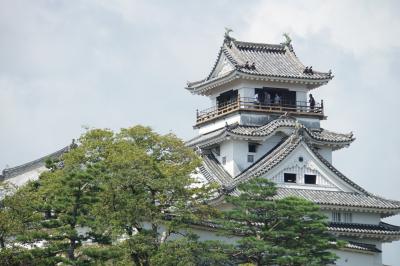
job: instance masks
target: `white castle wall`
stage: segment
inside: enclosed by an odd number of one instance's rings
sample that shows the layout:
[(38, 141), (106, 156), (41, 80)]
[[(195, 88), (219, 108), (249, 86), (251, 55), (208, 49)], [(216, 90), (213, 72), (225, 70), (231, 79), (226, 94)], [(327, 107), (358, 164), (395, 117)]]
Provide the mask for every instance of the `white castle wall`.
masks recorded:
[(366, 253), (350, 251), (338, 250), (334, 250), (334, 251), (340, 258), (336, 261), (335, 265), (340, 266), (382, 266), (382, 261), (381, 254), (379, 253)]
[(322, 156), (325, 159), (332, 164), (332, 148), (328, 147), (320, 147), (318, 151)]
[(42, 172), (46, 171), (48, 169), (44, 166), (39, 166), (41, 167), (38, 167), (29, 171), (25, 172), (13, 177), (6, 180), (6, 182), (8, 182), (16, 186), (20, 186), (23, 185), (29, 181), (33, 180), (37, 180), (39, 176)]
[[(340, 210), (336, 211), (342, 213), (347, 212), (351, 212), (352, 214), (352, 223), (368, 224), (372, 224), (376, 225), (380, 223), (380, 218), (381, 220), (380, 214), (376, 213), (371, 213), (352, 211), (345, 211)], [(327, 215), (328, 220), (332, 221), (332, 212), (334, 211), (328, 210), (323, 210), (322, 212), (326, 217)]]
[(218, 158), (222, 164), (222, 157), (226, 156), (226, 163), (227, 164), (223, 165), (227, 172), (233, 176), (237, 175), (253, 163), (247, 162), (247, 155), (254, 155), (254, 161), (256, 161), (272, 149), (276, 144), (280, 142), (282, 137), (278, 135), (272, 136), (266, 141), (257, 146), (256, 153), (248, 153), (248, 147), (249, 141), (241, 140), (236, 140), (232, 139), (224, 141), (220, 146), (220, 155)]

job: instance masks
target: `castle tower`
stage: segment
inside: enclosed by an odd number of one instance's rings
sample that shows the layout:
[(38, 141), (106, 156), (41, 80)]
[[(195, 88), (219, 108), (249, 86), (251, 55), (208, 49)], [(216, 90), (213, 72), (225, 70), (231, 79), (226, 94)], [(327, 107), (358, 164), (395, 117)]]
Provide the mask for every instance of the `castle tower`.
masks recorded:
[(203, 163), (199, 170), (199, 177), (210, 182), (216, 182), (223, 188), (221, 194), (212, 202), (217, 206), (224, 207), (224, 195), (229, 194), (234, 195), (238, 193), (236, 188), (238, 184), (255, 177), (262, 177), (271, 179), (277, 183), (278, 193), (276, 197), (297, 196), (314, 202), (319, 205), (330, 221), (329, 231), (339, 238), (347, 240), (349, 244), (345, 248), (335, 251), (340, 257), (336, 265), (382, 265), (381, 249), (382, 243), (400, 240), (400, 227), (381, 222), (382, 218), (398, 214), (400, 210), (400, 202), (381, 198), (370, 193), (352, 181), (332, 165), (332, 152), (349, 146), (354, 140), (353, 133), (342, 134), (330, 131), (321, 127), (321, 120), (326, 119), (322, 100), (317, 102), (312, 96), (312, 90), (328, 83), (334, 76), (330, 72), (320, 72), (302, 64), (295, 53), (289, 37), (285, 34), (286, 42), (279, 44), (270, 44), (243, 42), (233, 39), (227, 32), (215, 63), (209, 75), (203, 80), (188, 83), (186, 89), (193, 94), (210, 97), (211, 105), (209, 109), (197, 111), (195, 128), (198, 132), (197, 136), (187, 142), (187, 145), (201, 151)]

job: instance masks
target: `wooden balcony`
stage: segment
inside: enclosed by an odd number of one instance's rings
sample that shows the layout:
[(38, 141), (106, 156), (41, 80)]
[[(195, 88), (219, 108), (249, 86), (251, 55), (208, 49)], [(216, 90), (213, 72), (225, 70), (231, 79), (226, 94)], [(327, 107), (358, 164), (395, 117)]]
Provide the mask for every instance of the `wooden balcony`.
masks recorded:
[(262, 113), (275, 114), (281, 114), (288, 113), (289, 115), (298, 116), (313, 117), (321, 119), (325, 119), (323, 108), (323, 102), (321, 99), (321, 103), (316, 103), (315, 106), (311, 106), (306, 102), (296, 102), (295, 106), (294, 104), (278, 103), (262, 103), (258, 102), (256, 98), (237, 97), (236, 99), (201, 111), (197, 111), (196, 124), (198, 125), (221, 117), (234, 112), (239, 111), (245, 111)]

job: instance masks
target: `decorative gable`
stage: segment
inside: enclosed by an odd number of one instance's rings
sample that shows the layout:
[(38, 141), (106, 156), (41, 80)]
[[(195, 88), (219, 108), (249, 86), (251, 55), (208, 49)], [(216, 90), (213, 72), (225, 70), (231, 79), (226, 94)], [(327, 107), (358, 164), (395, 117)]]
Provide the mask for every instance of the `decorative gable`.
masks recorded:
[(285, 174), (294, 174), (296, 177), (295, 184), (315, 186), (321, 186), (329, 188), (336, 188), (335, 185), (326, 178), (324, 176), (320, 171), (318, 171), (316, 166), (311, 160), (305, 164), (299, 165), (296, 163), (295, 165), (288, 167), (284, 169), (270, 179), (279, 184), (285, 184)]
[[(358, 192), (358, 190), (346, 182), (322, 162), (308, 146), (302, 141), (288, 156), (272, 169), (262, 176), (266, 178), (270, 178), (276, 182), (280, 187), (304, 188), (350, 192)], [(315, 178), (315, 183), (311, 181)]]
[(213, 78), (222, 76), (229, 72), (233, 71), (235, 68), (232, 64), (226, 57), (225, 55), (221, 55), (221, 56), (211, 76)]

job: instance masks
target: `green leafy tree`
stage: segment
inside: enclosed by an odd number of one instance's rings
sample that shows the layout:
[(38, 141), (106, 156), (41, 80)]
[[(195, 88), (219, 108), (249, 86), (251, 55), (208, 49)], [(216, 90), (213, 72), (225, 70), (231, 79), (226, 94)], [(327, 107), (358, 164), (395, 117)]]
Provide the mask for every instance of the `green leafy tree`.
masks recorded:
[[(58, 263), (72, 265), (96, 265), (117, 264), (150, 265), (151, 260), (162, 261), (166, 251), (174, 247), (184, 247), (183, 241), (189, 245), (183, 252), (186, 260), (196, 262), (199, 257), (208, 257), (210, 262), (201, 265), (212, 265), (214, 261), (225, 256), (212, 253), (199, 255), (207, 250), (207, 245), (216, 250), (217, 242), (201, 243), (194, 239), (188, 227), (189, 223), (211, 218), (217, 212), (205, 203), (215, 187), (198, 184), (191, 176), (194, 170), (200, 163), (200, 158), (179, 139), (172, 134), (160, 135), (145, 127), (137, 126), (115, 133), (109, 130), (93, 129), (83, 134), (69, 152), (64, 154), (60, 159), (47, 161), (47, 166), (49, 170), (41, 175), (38, 180), (29, 183), (9, 197), (10, 206), (4, 213), (0, 213), (0, 233), (3, 220), (9, 220), (9, 210), (12, 206), (18, 210), (18, 198), (25, 197), (24, 204), (28, 206), (26, 218), (20, 215), (15, 220), (16, 224), (21, 225), (21, 229), (16, 225), (12, 232), (11, 227), (4, 221), (4, 231), (10, 236), (15, 235), (15, 242), (23, 245), (12, 250), (6, 249), (2, 253), (4, 261), (9, 261), (8, 265), (54, 265)], [(172, 258), (178, 259), (179, 252), (164, 258), (170, 262)], [(184, 236), (183, 240), (175, 239)]]
[(319, 207), (311, 202), (298, 198), (292, 197), (276, 200), (272, 198), (276, 193), (276, 188), (273, 182), (262, 178), (257, 178), (239, 185), (240, 196), (227, 196), (227, 201), (234, 207), (230, 210), (225, 212), (225, 217), (222, 223), (223, 233), (230, 235), (240, 235), (241, 237), (232, 255), (238, 263), (252, 263), (256, 265), (285, 265), (289, 266), (312, 265), (327, 265), (334, 262), (337, 256), (328, 250), (335, 247), (334, 240), (327, 230), (326, 217), (320, 212)]
[(196, 235), (190, 235), (174, 240), (165, 242), (160, 248), (156, 254), (151, 257), (151, 265), (176, 266), (207, 266), (205, 265), (226, 266), (235, 265), (228, 255), (233, 246), (225, 244), (225, 245), (218, 241), (199, 241)]
[[(5, 199), (4, 202), (10, 202), (10, 209), (18, 209), (22, 203), (27, 211), (26, 219), (20, 213), (17, 220), (24, 225), (23, 229), (16, 233), (14, 238), (19, 247), (12, 250), (3, 250), (4, 259), (11, 254), (18, 254), (18, 256), (12, 256), (13, 260), (7, 265), (53, 265), (60, 263), (77, 265), (90, 263), (92, 261), (89, 255), (95, 254), (82, 248), (84, 241), (90, 241), (94, 243), (111, 244), (110, 240), (103, 236), (92, 235), (91, 229), (97, 221), (91, 211), (98, 200), (100, 189), (99, 177), (101, 173), (101, 164), (106, 145), (112, 140), (113, 133), (106, 130), (93, 130), (82, 136), (78, 145), (62, 156), (61, 160), (48, 160), (47, 165), (49, 171), (42, 173), (38, 180), (30, 182)], [(109, 250), (99, 249), (99, 253), (110, 254)], [(101, 254), (97, 254), (96, 258), (101, 258)], [(21, 198), (26, 199), (18, 204)]]
[(104, 171), (101, 201), (97, 205), (97, 218), (99, 222), (98, 232), (110, 232), (113, 236), (115, 241), (120, 241), (127, 251), (133, 265), (150, 265), (150, 260), (172, 236), (186, 234), (189, 222), (193, 222), (212, 217), (214, 210), (204, 202), (213, 190), (212, 186), (206, 187), (196, 183), (191, 174), (200, 163), (199, 157), (190, 149), (186, 147), (182, 141), (172, 134), (160, 135), (146, 127), (138, 126), (123, 130), (116, 135), (107, 155), (104, 160)]

